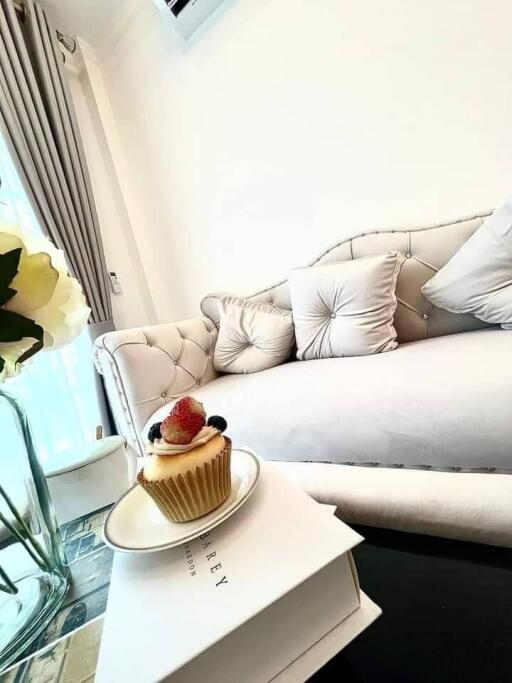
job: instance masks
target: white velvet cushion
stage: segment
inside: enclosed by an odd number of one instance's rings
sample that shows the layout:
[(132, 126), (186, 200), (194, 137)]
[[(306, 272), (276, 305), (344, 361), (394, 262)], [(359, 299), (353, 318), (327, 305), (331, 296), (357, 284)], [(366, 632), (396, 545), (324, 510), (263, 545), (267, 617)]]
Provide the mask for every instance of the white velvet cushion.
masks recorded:
[(470, 313), (487, 323), (500, 324), (505, 328), (512, 328), (512, 196), (501, 205), (467, 241), (438, 273), (422, 287), (422, 291), (426, 298), (439, 307), (454, 313)]
[(271, 368), (283, 362), (289, 357), (294, 341), (293, 313), (270, 305), (235, 297), (222, 297), (219, 301), (220, 327), (214, 353), (214, 366), (217, 371), (229, 373), (252, 373)]
[[(392, 353), (317, 361), (289, 362), (263, 372), (246, 375), (225, 375), (197, 389), (193, 395), (213, 412), (226, 418), (234, 447), (250, 447), (266, 459), (366, 464), (374, 463), (389, 466), (474, 469), (492, 467), (512, 471), (512, 361), (512, 332), (495, 327), (484, 330), (444, 336), (402, 344)], [(162, 418), (170, 408), (168, 404), (148, 420), (148, 425)]]
[(396, 252), (386, 252), (384, 254), (316, 267), (292, 270), (289, 277), (291, 298), (299, 360), (368, 355), (395, 349), (397, 345), (393, 318), (397, 304), (395, 293), (396, 281), (403, 257)]

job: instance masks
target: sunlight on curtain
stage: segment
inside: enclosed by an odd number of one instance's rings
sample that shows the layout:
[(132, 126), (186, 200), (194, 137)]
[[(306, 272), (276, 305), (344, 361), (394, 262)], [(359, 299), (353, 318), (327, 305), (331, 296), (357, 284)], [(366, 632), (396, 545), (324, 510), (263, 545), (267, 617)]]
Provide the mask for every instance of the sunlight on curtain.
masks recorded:
[[(39, 353), (25, 365), (20, 375), (6, 382), (4, 388), (20, 400), (29, 417), (38, 454), (43, 462), (54, 454), (78, 448), (85, 442), (95, 440), (95, 427), (101, 423), (101, 415), (97, 397), (90, 339), (87, 329), (74, 342), (59, 350)], [(0, 220), (20, 225), (24, 231), (41, 232), (9, 155), (5, 142), (0, 135)], [(2, 446), (6, 445), (7, 434), (2, 434)]]

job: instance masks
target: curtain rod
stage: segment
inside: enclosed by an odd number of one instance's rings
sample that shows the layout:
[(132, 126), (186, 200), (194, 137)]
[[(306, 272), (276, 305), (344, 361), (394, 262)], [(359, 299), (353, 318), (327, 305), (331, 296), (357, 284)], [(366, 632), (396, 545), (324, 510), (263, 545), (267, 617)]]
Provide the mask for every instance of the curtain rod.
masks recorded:
[[(57, 39), (63, 46), (68, 52), (73, 53), (76, 51), (76, 41), (73, 37), (64, 34), (58, 30), (56, 30)], [(18, 13), (20, 21), (23, 21), (25, 17), (25, 8), (20, 0), (13, 0), (13, 5), (16, 12)]]

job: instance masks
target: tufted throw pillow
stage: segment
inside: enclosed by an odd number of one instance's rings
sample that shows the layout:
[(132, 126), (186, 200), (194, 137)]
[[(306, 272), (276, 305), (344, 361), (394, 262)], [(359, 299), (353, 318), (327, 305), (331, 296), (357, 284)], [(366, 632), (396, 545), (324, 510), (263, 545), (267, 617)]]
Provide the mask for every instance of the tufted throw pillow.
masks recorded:
[(291, 311), (283, 310), (271, 305), (235, 297), (221, 297), (218, 304), (220, 317), (219, 332), (214, 353), (214, 366), (217, 371), (228, 373), (253, 373), (273, 367), (282, 363), (289, 357), (294, 341), (293, 317)]
[(439, 307), (454, 313), (470, 313), (487, 323), (498, 324), (507, 329), (512, 329), (512, 196), (497, 208), (493, 214), (484, 223), (462, 246), (448, 262), (436, 275), (423, 286), (422, 291), (426, 298)]
[(366, 355), (392, 350), (397, 347), (396, 334), (393, 319), (397, 304), (395, 293), (396, 281), (403, 259), (397, 252), (388, 252), (381, 255), (362, 258), (329, 265), (293, 270), (290, 275), (291, 298), (299, 360)]

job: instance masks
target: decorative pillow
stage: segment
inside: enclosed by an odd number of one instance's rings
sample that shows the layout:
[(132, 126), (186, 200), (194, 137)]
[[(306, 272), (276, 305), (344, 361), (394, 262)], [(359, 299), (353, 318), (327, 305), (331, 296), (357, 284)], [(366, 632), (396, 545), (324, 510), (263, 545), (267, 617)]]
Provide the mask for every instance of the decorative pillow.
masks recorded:
[(397, 347), (396, 334), (393, 319), (397, 304), (395, 293), (397, 276), (404, 258), (396, 252), (388, 252), (381, 255), (362, 258), (335, 264), (293, 270), (290, 275), (291, 298), (299, 360), (349, 356), (367, 355), (392, 350)]
[(504, 202), (464, 244), (437, 274), (423, 286), (422, 291), (426, 298), (439, 307), (454, 313), (470, 313), (487, 323), (500, 324), (505, 328), (512, 328), (512, 197)]
[(283, 363), (289, 356), (294, 342), (294, 329), (292, 312), (281, 309), (271, 305), (236, 297), (223, 297), (219, 299), (220, 326), (214, 353), (214, 366), (217, 371), (229, 373), (251, 373), (267, 369)]

